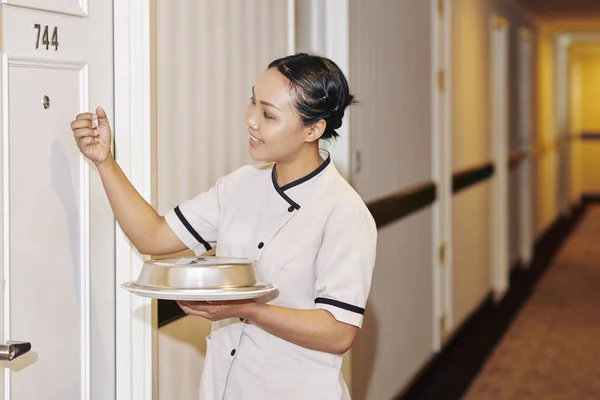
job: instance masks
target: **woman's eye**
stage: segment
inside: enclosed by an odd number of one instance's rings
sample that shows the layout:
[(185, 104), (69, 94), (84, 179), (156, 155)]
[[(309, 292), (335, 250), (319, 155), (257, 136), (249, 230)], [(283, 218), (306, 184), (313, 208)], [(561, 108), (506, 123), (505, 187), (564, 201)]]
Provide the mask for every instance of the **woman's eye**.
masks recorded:
[(264, 112), (264, 117), (267, 119), (273, 119), (273, 117), (268, 114), (269, 113)]
[(253, 105), (255, 105), (255, 101), (254, 97), (250, 97), (250, 100)]

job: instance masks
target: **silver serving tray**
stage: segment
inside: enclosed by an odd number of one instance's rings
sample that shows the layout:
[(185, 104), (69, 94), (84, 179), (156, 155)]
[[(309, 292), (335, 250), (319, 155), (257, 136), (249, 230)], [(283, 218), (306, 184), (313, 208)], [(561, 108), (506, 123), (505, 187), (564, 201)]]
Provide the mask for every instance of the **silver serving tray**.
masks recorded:
[(144, 263), (142, 270), (137, 280), (125, 283), (121, 286), (130, 292), (140, 296), (160, 299), (173, 300), (235, 300), (257, 298), (277, 290), (275, 286), (266, 282), (262, 282), (254, 264), (250, 261), (245, 259), (208, 256), (194, 258), (171, 258), (150, 260)]

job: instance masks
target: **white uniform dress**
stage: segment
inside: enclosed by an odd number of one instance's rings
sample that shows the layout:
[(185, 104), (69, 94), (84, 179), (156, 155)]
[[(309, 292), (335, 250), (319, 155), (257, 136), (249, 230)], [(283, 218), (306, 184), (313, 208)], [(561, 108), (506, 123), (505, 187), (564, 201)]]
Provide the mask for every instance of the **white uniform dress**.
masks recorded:
[[(275, 180), (276, 165), (246, 166), (218, 180), (212, 188), (183, 203), (165, 215), (166, 221), (186, 246), (199, 255), (212, 247), (209, 243), (217, 243), (217, 256), (246, 258), (255, 261), (262, 278), (277, 285), (280, 293), (270, 304), (296, 309), (325, 309), (339, 321), (361, 327), (375, 261), (377, 232), (374, 220), (360, 197), (334, 167), (327, 152), (321, 151), (326, 161), (309, 175), (282, 187)], [(207, 351), (200, 387), (200, 400), (327, 400), (350, 399), (341, 371), (342, 356), (307, 349), (270, 334), (248, 321), (233, 318), (214, 322), (207, 343)]]

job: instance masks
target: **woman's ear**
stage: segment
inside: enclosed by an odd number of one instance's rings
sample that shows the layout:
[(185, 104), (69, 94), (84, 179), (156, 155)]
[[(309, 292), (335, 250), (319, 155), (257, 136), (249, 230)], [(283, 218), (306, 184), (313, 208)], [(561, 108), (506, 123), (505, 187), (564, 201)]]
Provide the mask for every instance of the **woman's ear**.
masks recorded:
[(322, 119), (317, 122), (308, 128), (309, 129), (308, 134), (306, 140), (306, 142), (311, 143), (317, 141), (324, 133), (325, 132), (327, 123), (324, 119)]

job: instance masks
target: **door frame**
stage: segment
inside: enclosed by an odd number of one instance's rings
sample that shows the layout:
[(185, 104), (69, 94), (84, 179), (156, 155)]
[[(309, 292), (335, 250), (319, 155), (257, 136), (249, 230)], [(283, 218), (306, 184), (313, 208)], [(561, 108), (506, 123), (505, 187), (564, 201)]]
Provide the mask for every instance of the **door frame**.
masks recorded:
[[(451, 101), (452, 51), (451, 0), (431, 0), (432, 52), (431, 85), (432, 97), (432, 178), (437, 187), (437, 199), (433, 206), (432, 274), (433, 304), (433, 352), (440, 350), (453, 329), (453, 305), (452, 206), (453, 193), (452, 188), (452, 114)], [(440, 104), (444, 104), (441, 111)]]
[(508, 208), (508, 167), (508, 130), (509, 51), (509, 23), (507, 19), (493, 12), (490, 19), (490, 52), (491, 57), (490, 68), (490, 96), (492, 144), (492, 157), (495, 167), (495, 172), (492, 178), (491, 213), (491, 229), (490, 233), (491, 243), (491, 260), (490, 283), (495, 301), (499, 301), (504, 295), (508, 289), (510, 268), (509, 255)]
[(563, 33), (555, 35), (554, 42), (554, 82), (555, 94), (554, 105), (555, 113), (553, 122), (554, 140), (558, 145), (556, 148), (557, 194), (557, 207), (558, 215), (565, 217), (569, 215), (571, 210), (570, 204), (571, 184), (571, 164), (569, 156), (569, 138), (570, 134), (569, 107), (569, 101), (570, 85), (569, 74), (570, 64), (569, 49), (572, 42), (572, 38), (570, 34)]
[[(115, 109), (114, 132), (114, 152), (118, 163), (135, 188), (151, 205), (155, 205), (153, 178), (153, 125), (152, 59), (154, 10), (155, 0), (120, 0), (114, 2), (114, 38), (120, 38), (114, 41), (114, 105)], [(115, 223), (116, 335), (116, 400), (139, 400), (156, 399), (157, 393), (153, 377), (156, 367), (157, 330), (156, 301), (133, 295), (121, 288), (121, 284), (137, 277), (146, 258), (134, 249), (118, 225)]]
[(519, 141), (518, 146), (524, 157), (523, 161), (519, 166), (519, 212), (519, 247), (518, 256), (522, 267), (527, 268), (531, 262), (533, 251), (533, 228), (534, 224), (533, 213), (533, 187), (532, 162), (531, 153), (534, 134), (533, 129), (533, 119), (534, 119), (532, 98), (534, 91), (532, 82), (534, 61), (533, 34), (529, 28), (521, 27), (518, 34), (519, 80)]

